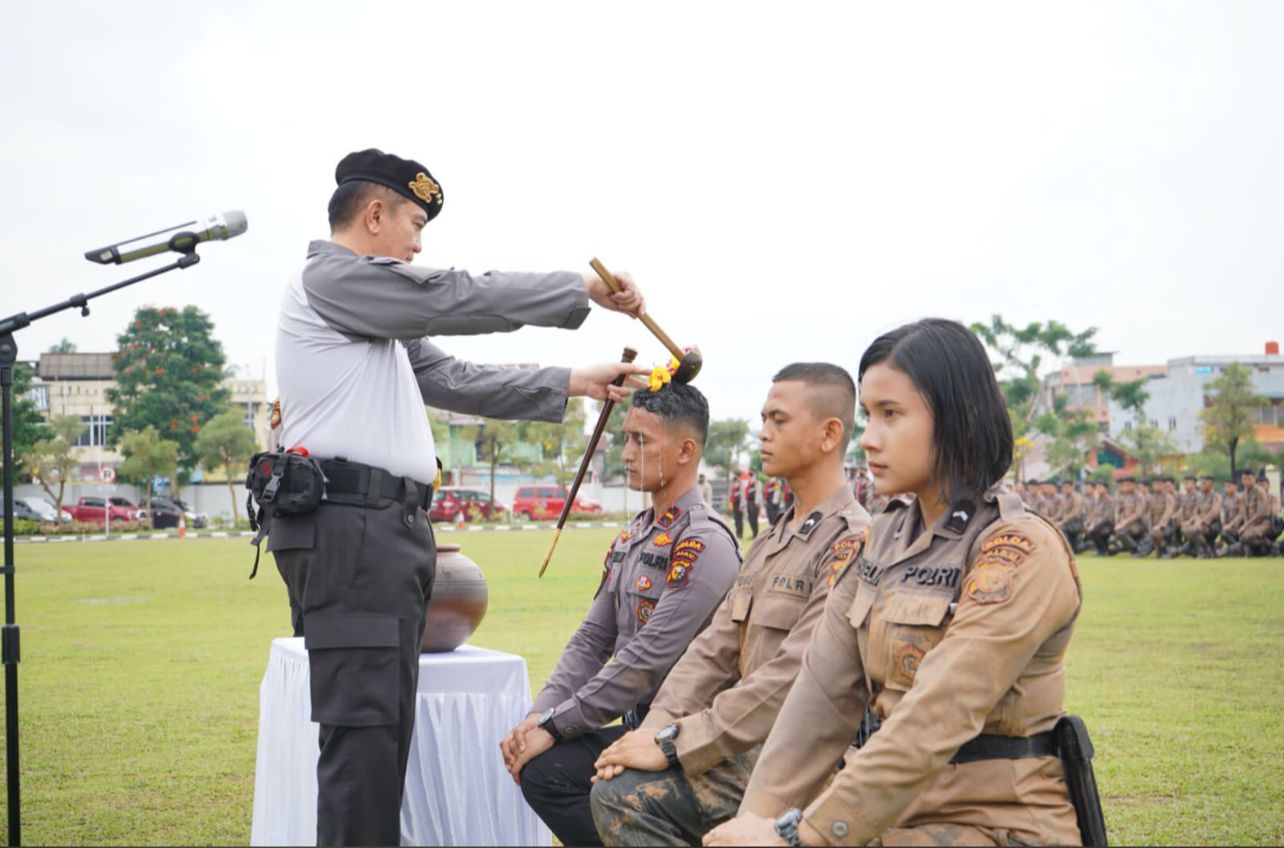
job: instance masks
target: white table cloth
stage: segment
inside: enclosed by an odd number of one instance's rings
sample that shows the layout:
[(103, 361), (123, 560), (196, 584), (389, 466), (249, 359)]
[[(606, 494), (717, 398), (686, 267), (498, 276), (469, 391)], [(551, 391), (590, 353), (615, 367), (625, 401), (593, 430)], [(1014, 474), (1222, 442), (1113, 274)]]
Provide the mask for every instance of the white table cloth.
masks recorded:
[[(551, 834), (526, 803), (503, 766), (497, 744), (528, 713), (531, 699), (525, 660), (518, 656), (465, 645), (448, 654), (421, 654), (414, 737), (409, 758), (401, 817), (402, 845), (551, 845)], [(274, 639), (260, 693), (260, 714), (251, 845), (314, 845), (316, 836), (316, 763), (318, 755), (318, 725), (310, 721), (309, 665), (301, 637)]]

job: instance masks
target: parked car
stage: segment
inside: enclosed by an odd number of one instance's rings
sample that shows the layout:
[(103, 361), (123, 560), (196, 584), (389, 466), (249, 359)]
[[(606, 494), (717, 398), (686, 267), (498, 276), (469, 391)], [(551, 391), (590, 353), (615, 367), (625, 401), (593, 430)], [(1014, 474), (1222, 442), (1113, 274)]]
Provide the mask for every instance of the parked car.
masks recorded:
[(75, 506), (68, 507), (68, 511), (76, 521), (88, 523), (101, 523), (105, 521), (109, 501), (110, 503), (110, 521), (137, 521), (147, 518), (146, 510), (137, 506), (127, 499), (122, 497), (105, 498), (97, 496), (80, 497)]
[(475, 509), (486, 520), (501, 520), (508, 516), (509, 510), (505, 505), (497, 501), (492, 502), (489, 494), (479, 490), (456, 487), (443, 487), (435, 493), (428, 514), (432, 521), (451, 523), (456, 521), (461, 510), (466, 520), (472, 517)]
[(194, 511), (180, 499), (161, 497), (153, 497), (151, 502), (152, 518), (152, 526), (157, 529), (174, 528), (178, 526), (180, 515), (184, 520), (185, 526), (189, 528), (198, 529), (208, 525), (208, 515)]
[[(545, 520), (558, 518), (565, 504), (570, 489), (564, 485), (548, 484), (519, 486), (513, 504), (513, 512), (515, 516), (524, 520)], [(572, 507), (572, 512), (589, 513), (600, 513), (602, 509), (601, 504), (594, 500), (577, 496)]]
[[(56, 522), (58, 513), (54, 506), (44, 499), (37, 497), (15, 497), (13, 501), (14, 505), (14, 518), (20, 520), (26, 520), (49, 523)], [(65, 509), (62, 513), (64, 523), (74, 520)], [(0, 503), (0, 517), (3, 517), (3, 505)]]
[[(28, 497), (24, 498), (14, 498), (15, 518), (29, 518), (42, 522), (53, 523), (58, 520), (58, 511), (55, 506), (42, 498), (36, 497)], [(61, 512), (61, 518), (64, 523), (72, 521), (72, 516), (64, 508)], [(29, 515), (23, 515), (24, 509)]]

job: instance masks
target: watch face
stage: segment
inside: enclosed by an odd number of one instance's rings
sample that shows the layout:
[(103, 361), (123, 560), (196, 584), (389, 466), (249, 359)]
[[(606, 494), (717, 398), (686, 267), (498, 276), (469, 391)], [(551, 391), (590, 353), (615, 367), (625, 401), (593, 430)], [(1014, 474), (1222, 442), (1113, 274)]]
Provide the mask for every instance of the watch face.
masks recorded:
[(657, 741), (669, 741), (676, 737), (677, 733), (677, 729), (676, 725), (671, 724), (663, 727), (657, 732), (656, 737)]
[(551, 708), (544, 712), (540, 719), (541, 724), (545, 723), (551, 720), (555, 712), (555, 708)]

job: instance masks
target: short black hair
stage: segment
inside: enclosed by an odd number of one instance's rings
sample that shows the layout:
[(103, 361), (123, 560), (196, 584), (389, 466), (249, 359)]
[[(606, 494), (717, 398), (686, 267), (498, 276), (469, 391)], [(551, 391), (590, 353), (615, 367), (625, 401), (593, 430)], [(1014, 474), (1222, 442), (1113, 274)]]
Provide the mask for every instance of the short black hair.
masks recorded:
[(349, 180), (338, 185), (331, 197), (328, 207), (328, 214), (331, 230), (335, 231), (348, 226), (367, 204), (374, 199), (381, 199), (391, 208), (395, 208), (407, 200), (395, 191), (377, 183), (363, 180)]
[(656, 391), (640, 390), (634, 392), (632, 396), (632, 406), (654, 414), (667, 421), (678, 421), (687, 423), (699, 435), (699, 443), (702, 451), (707, 440), (709, 425), (709, 408), (705, 396), (696, 388), (688, 384), (669, 382)]
[(926, 401), (933, 415), (933, 439), (936, 449), (934, 474), (946, 502), (952, 504), (977, 497), (1004, 478), (1012, 462), (1014, 440), (1011, 420), (988, 356), (978, 337), (960, 323), (947, 319), (929, 318), (902, 326), (877, 338), (863, 353), (858, 370), (861, 380), (869, 367), (886, 362), (907, 375)]
[(844, 452), (854, 430), (857, 392), (855, 383), (847, 370), (835, 364), (824, 362), (794, 362), (779, 370), (772, 378), (773, 383), (794, 381), (803, 383), (814, 389), (820, 389), (809, 393), (812, 410), (823, 418), (837, 417), (843, 424), (843, 434), (840, 447)]

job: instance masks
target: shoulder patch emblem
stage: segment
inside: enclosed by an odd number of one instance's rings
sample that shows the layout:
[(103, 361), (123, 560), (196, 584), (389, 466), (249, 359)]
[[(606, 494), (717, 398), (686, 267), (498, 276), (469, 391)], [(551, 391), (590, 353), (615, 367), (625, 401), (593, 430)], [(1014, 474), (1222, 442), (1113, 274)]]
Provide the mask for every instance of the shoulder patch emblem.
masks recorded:
[(642, 626), (647, 624), (655, 607), (655, 601), (650, 599), (643, 599), (638, 604), (636, 612), (637, 619)]
[(1028, 536), (1017, 532), (1006, 532), (995, 535), (981, 543), (980, 550), (982, 554), (1012, 565), (1018, 565), (1026, 559), (1034, 550), (1036, 546)]
[(666, 532), (662, 532), (652, 540), (651, 544), (656, 547), (666, 547), (672, 544), (673, 540), (671, 536)]
[(679, 542), (674, 549), (670, 559), (670, 566), (665, 584), (670, 587), (677, 588), (687, 585), (696, 560), (705, 547), (704, 542), (696, 539), (690, 539)]
[(1011, 568), (997, 562), (983, 561), (975, 567), (967, 578), (966, 596), (978, 604), (987, 605), (1001, 604), (1009, 600), (1012, 593)]
[(862, 548), (867, 538), (868, 530), (862, 530), (859, 534), (849, 535), (834, 542), (830, 550), (830, 564), (831, 574), (828, 579), (831, 589), (843, 573), (848, 565), (856, 556)]

